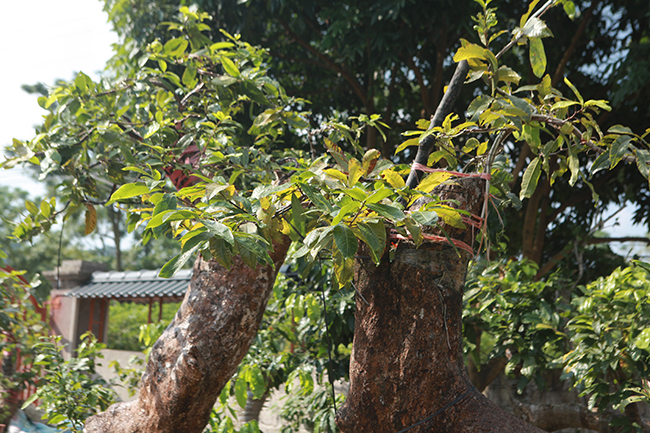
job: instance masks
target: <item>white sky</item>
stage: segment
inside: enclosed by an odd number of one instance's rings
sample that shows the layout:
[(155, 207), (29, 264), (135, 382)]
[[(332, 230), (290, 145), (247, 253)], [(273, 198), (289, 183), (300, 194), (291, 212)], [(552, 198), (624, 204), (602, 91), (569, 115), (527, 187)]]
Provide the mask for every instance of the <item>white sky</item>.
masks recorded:
[[(21, 89), (21, 84), (33, 84), (41, 82), (51, 86), (57, 78), (71, 79), (79, 70), (96, 79), (112, 54), (111, 44), (117, 42), (117, 35), (112, 32), (107, 20), (107, 14), (102, 11), (102, 2), (98, 0), (24, 0), (18, 1), (2, 0), (2, 11), (0, 15), (0, 35), (2, 59), (0, 66), (0, 82), (2, 86), (2, 102), (0, 106), (0, 148), (11, 144), (12, 138), (28, 139), (34, 136), (33, 125), (39, 124), (45, 111), (37, 105), (36, 96), (28, 94)], [(44, 190), (37, 182), (21, 174), (21, 169), (15, 168), (9, 171), (0, 169), (0, 185), (11, 185), (27, 190), (33, 195), (43, 194)], [(619, 226), (606, 228), (612, 236), (643, 236), (646, 229), (630, 225), (630, 220), (633, 209), (629, 207), (618, 215)]]
[[(111, 44), (118, 41), (107, 21), (107, 14), (101, 10), (103, 3), (98, 0), (22, 0), (18, 1), (2, 0), (0, 16), (0, 35), (2, 60), (0, 60), (0, 82), (2, 86), (2, 102), (0, 106), (0, 147), (4, 149), (14, 138), (28, 139), (34, 136), (33, 125), (39, 124), (45, 111), (38, 106), (35, 95), (29, 95), (21, 89), (21, 85), (41, 82), (51, 86), (57, 78), (70, 80), (76, 72), (82, 71), (95, 80), (112, 54)], [(21, 174), (21, 169), (15, 168), (9, 171), (0, 169), (0, 184), (19, 187), (28, 191), (33, 195), (43, 194), (43, 187)]]

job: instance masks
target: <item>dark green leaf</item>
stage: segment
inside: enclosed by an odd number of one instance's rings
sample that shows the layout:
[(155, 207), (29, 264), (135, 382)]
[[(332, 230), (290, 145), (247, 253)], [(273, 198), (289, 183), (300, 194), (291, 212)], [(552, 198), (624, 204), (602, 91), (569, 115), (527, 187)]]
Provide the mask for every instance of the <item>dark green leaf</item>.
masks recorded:
[(343, 224), (339, 224), (334, 227), (333, 234), (336, 245), (339, 250), (344, 258), (354, 258), (357, 250), (358, 244), (357, 239), (353, 231), (347, 226)]
[(375, 212), (381, 216), (392, 220), (399, 221), (403, 220), (406, 217), (402, 210), (395, 206), (377, 203), (367, 203), (367, 207)]

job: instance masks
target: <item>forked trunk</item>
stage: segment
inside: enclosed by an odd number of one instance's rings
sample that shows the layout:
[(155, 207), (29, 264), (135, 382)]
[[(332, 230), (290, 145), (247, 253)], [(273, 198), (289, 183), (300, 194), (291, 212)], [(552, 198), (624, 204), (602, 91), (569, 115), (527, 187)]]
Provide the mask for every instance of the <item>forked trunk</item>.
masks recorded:
[(153, 347), (136, 401), (112, 405), (107, 411), (88, 419), (84, 431), (88, 433), (199, 433), (203, 431), (219, 393), (234, 373), (248, 350), (257, 332), (275, 281), (277, 271), (284, 260), (290, 241), (285, 237), (282, 243), (275, 243), (272, 258), (276, 267), (263, 266), (251, 270), (237, 257), (229, 271), (213, 261), (207, 262), (199, 259), (195, 265), (192, 280), (183, 302), (174, 319)]
[[(516, 432), (523, 433), (541, 431), (497, 407), (473, 387), (466, 373), (462, 351), (462, 299), (467, 267), (472, 254), (443, 243), (425, 243), (417, 249), (410, 241), (400, 241), (392, 260), (385, 253), (380, 266), (362, 258), (369, 255), (361, 247), (355, 270), (357, 293), (354, 342), (350, 367), (350, 387), (347, 401), (337, 415), (337, 423), (342, 432), (394, 433), (404, 431), (411, 433), (430, 431), (440, 433)], [(480, 214), (485, 184), (480, 178), (461, 179), (454, 185), (445, 185), (435, 192), (443, 199), (458, 201), (458, 207), (476, 215)], [(444, 225), (451, 238), (472, 245), (475, 228), (457, 229)]]

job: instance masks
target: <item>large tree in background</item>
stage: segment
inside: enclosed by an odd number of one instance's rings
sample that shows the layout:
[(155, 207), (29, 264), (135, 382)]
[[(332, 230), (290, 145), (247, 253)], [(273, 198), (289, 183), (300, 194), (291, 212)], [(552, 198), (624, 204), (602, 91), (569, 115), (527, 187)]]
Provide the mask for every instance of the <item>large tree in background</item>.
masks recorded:
[[(86, 209), (86, 227), (91, 229), (95, 204), (120, 202), (129, 208), (129, 227), (146, 226), (145, 238), (169, 234), (180, 239), (183, 250), (163, 267), (162, 275), (169, 275), (200, 251), (191, 287), (174, 321), (154, 347), (137, 402), (117, 406), (88, 422), (88, 431), (200, 431), (219, 392), (247, 350), (259, 324), (278, 266), (287, 256), (332, 259), (335, 284), (346, 287), (354, 275), (358, 284), (356, 337), (352, 360), (350, 400), (340, 413), (339, 424), (344, 431), (398, 429), (442, 423), (450, 431), (537, 431), (494, 407), (469, 383), (463, 365), (460, 310), (467, 263), (472, 256), (474, 235), (482, 234), (490, 192), (515, 202), (518, 196), (510, 192), (512, 167), (503, 156), (503, 148), (530, 149), (530, 158), (520, 157), (521, 187), (511, 184), (520, 198), (532, 201), (546, 179), (588, 189), (599, 186), (592, 175), (633, 162), (647, 178), (649, 153), (644, 138), (620, 126), (602, 133), (593, 117), (610, 108), (605, 101), (586, 98), (567, 80), (564, 95), (552, 86), (552, 77), (544, 75), (541, 38), (549, 34), (539, 17), (551, 2), (532, 15), (536, 2), (525, 12), (509, 47), (520, 41), (531, 48), (532, 86), (519, 85), (523, 76), (503, 64), (503, 55), (486, 49), (496, 23), (492, 11), (484, 5), (476, 21), (480, 45), (463, 41), (453, 58), (471, 69), (471, 78), (484, 78), (485, 91), (468, 106), (466, 123), (445, 115), (468, 72), (461, 68), (445, 96), (451, 99), (431, 122), (421, 121), (415, 138), (399, 146), (400, 151), (417, 144), (424, 156), (419, 164), (443, 161), (454, 172), (437, 169), (420, 182), (405, 184), (402, 174), (409, 169), (380, 158), (377, 149), (361, 149), (357, 141), (363, 131), (372, 148), (369, 127), (383, 127), (374, 115), (348, 112), (350, 125), (315, 114), (319, 131), (301, 131), (308, 125), (300, 115), (305, 102), (286, 94), (277, 81), (267, 77), (267, 56), (234, 37), (214, 45), (202, 32), (211, 29), (200, 22), (204, 15), (182, 7), (183, 22), (166, 25), (175, 37), (151, 42), (135, 68), (114, 61), (118, 74), (113, 83), (95, 83), (83, 74), (40, 100), (45, 107), (57, 102), (60, 108), (45, 121), (39, 139), (14, 145), (15, 158), (5, 165), (26, 161), (39, 164), (45, 174), (63, 171), (76, 180), (59, 185), (65, 208), (42, 204), (13, 233), (26, 239), (43, 230), (49, 222), (77, 208)], [(636, 361), (645, 366), (644, 334), (631, 330), (638, 349)], [(376, 82), (390, 83), (391, 73), (371, 74)], [(511, 364), (528, 372), (531, 366), (527, 358), (520, 367), (513, 356)], [(331, 161), (319, 156), (321, 148), (327, 148)], [(430, 160), (427, 146), (437, 144)], [(571, 16), (572, 2), (562, 2)], [(112, 187), (100, 187), (99, 177)], [(451, 177), (471, 177), (451, 182)], [(289, 148), (301, 142), (303, 149)]]

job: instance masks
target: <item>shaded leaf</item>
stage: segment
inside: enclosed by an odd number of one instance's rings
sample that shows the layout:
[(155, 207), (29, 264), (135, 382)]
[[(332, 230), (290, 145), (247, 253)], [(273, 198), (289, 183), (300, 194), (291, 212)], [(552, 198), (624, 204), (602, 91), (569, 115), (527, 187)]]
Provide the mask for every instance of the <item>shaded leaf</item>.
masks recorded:
[(346, 258), (354, 258), (357, 250), (358, 244), (357, 239), (353, 231), (347, 226), (343, 224), (339, 224), (334, 227), (333, 234), (334, 240), (337, 247), (345, 259)]
[(526, 170), (523, 176), (521, 190), (519, 196), (520, 200), (531, 197), (535, 190), (537, 186), (541, 172), (541, 162), (539, 157), (536, 157), (529, 165)]

